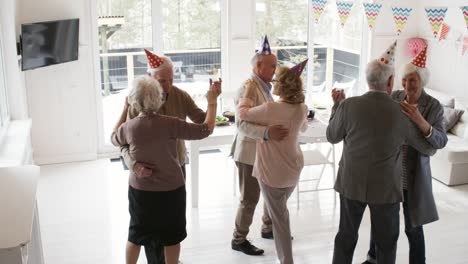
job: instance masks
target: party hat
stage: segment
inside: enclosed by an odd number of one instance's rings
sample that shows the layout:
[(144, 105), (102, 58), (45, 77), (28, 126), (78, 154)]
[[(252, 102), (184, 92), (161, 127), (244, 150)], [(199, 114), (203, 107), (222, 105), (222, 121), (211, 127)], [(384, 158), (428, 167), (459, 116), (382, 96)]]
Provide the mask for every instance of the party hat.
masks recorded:
[(157, 67), (161, 66), (164, 62), (160, 57), (146, 49), (143, 50), (145, 51), (148, 61), (149, 67), (152, 69), (159, 68)]

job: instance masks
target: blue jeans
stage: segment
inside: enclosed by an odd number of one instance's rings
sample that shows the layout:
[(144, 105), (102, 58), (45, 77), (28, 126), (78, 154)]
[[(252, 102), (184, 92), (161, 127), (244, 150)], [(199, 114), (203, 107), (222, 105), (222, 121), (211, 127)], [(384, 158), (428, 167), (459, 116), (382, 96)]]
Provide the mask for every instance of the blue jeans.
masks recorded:
[[(409, 212), (407, 201), (407, 192), (408, 191), (404, 190), (404, 196), (403, 209), (405, 225), (405, 232), (407, 236), (409, 244), (409, 264), (425, 264), (425, 242), (424, 235), (423, 226), (411, 227)], [(368, 261), (372, 263), (376, 263), (375, 261), (376, 257), (375, 244), (371, 233), (370, 246), (368, 253)]]
[(358, 233), (360, 224), (366, 207), (369, 206), (371, 216), (372, 228), (375, 235), (376, 249), (378, 253), (378, 260), (379, 264), (395, 264), (397, 244), (399, 233), (399, 217), (400, 203), (384, 204), (369, 204), (348, 199), (340, 195), (340, 220), (339, 229), (335, 239), (333, 258), (333, 264), (351, 264), (354, 252), (358, 239)]

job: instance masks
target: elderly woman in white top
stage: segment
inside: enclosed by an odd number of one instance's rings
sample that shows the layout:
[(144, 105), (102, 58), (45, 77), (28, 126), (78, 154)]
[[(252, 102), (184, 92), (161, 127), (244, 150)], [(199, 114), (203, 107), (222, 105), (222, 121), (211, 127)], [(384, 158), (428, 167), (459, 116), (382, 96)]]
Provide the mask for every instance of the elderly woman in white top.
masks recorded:
[[(439, 219), (432, 189), (432, 179), (429, 156), (425, 155), (408, 145), (404, 145), (401, 150), (402, 160), (402, 183), (404, 198), (403, 209), (405, 224), (405, 232), (407, 236), (409, 244), (409, 264), (425, 264), (425, 242), (423, 229), (423, 225), (436, 221)], [(425, 48), (412, 62), (405, 65), (402, 69), (402, 85), (405, 90), (395, 91), (392, 94), (392, 98), (400, 103), (403, 111), (414, 123), (419, 129), (426, 140), (430, 144), (434, 150), (444, 148), (448, 140), (443, 121), (443, 108), (439, 101), (426, 93), (424, 89), (429, 80), (429, 71), (425, 66), (426, 50)], [(367, 263), (376, 263), (375, 258), (375, 245), (371, 239), (370, 247), (367, 259)]]
[(269, 212), (271, 216), (276, 249), (281, 264), (292, 264), (293, 260), (289, 216), (287, 201), (297, 184), (299, 177), (304, 165), (303, 155), (298, 143), (298, 136), (300, 131), (304, 131), (307, 127), (307, 107), (304, 103), (304, 94), (302, 81), (300, 75), (306, 62), (300, 64), (300, 69), (294, 68), (280, 67), (276, 74), (277, 78), (273, 89), (273, 93), (281, 98), (276, 102), (269, 102), (256, 107), (252, 107), (253, 97), (257, 94), (254, 86), (247, 87), (245, 94), (239, 105), (240, 119), (266, 126), (281, 125), (289, 129), (289, 135), (282, 141), (268, 141), (261, 143), (257, 142), (257, 152), (252, 175), (257, 178)]

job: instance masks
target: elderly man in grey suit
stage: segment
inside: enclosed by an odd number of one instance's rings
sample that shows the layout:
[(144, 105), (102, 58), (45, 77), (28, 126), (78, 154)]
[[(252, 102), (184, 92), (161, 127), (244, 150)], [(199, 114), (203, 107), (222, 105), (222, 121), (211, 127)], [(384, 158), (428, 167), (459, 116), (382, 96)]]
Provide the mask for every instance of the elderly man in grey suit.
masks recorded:
[(359, 228), (365, 208), (369, 205), (372, 227), (372, 232), (375, 241), (377, 254), (377, 263), (382, 264), (395, 263), (397, 243), (399, 232), (399, 217), (400, 203), (403, 198), (401, 183), (401, 161), (400, 148), (405, 142), (426, 155), (432, 155), (436, 152), (425, 140), (418, 128), (403, 114), (398, 103), (392, 100), (391, 95), (394, 78), (393, 56), (396, 43), (378, 60), (374, 60), (367, 65), (366, 75), (369, 91), (363, 95), (344, 100), (344, 95), (342, 91), (333, 90), (332, 96), (335, 103), (327, 130), (327, 140), (334, 144), (343, 141), (343, 151), (339, 166), (335, 189), (340, 195), (340, 220), (339, 229), (335, 239), (333, 259), (333, 264), (351, 264), (358, 237)]
[[(240, 202), (235, 221), (235, 227), (231, 244), (233, 250), (240, 251), (248, 255), (262, 255), (265, 251), (256, 247), (247, 240), (250, 226), (252, 223), (255, 209), (260, 197), (260, 188), (257, 179), (252, 176), (256, 153), (256, 140), (263, 142), (266, 140), (282, 140), (287, 136), (288, 130), (280, 126), (275, 126), (267, 127), (258, 125), (240, 120), (238, 111), (236, 111), (236, 123), (238, 131), (234, 142), (232, 146), (231, 153), (238, 169), (239, 179), (239, 187), (241, 195)], [(267, 37), (265, 36), (262, 46), (252, 59), (253, 72), (250, 78), (245, 82), (239, 90), (235, 102), (237, 106), (239, 99), (243, 97), (246, 87), (253, 86), (255, 90), (255, 94), (254, 107), (273, 100), (271, 93), (271, 82), (275, 72), (277, 64), (277, 59), (275, 55), (271, 53)], [(261, 234), (263, 238), (273, 238), (272, 227), (272, 223), (265, 205), (264, 207), (263, 222)]]

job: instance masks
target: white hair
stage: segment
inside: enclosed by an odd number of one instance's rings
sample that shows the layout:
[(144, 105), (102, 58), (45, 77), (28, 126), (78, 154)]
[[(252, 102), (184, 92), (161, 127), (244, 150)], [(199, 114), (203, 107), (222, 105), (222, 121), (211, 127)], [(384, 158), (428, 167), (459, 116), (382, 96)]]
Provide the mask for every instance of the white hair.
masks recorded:
[(260, 54), (256, 53), (254, 53), (256, 54), (252, 57), (251, 62), (252, 67), (255, 68), (257, 64), (257, 63), (262, 61), (265, 55)]
[(148, 113), (157, 112), (163, 103), (163, 91), (158, 81), (153, 78), (149, 76), (140, 76), (133, 81), (133, 87), (128, 96), (128, 101), (131, 107), (139, 113)]
[(430, 76), (430, 74), (427, 68), (421, 68), (411, 63), (408, 63), (403, 66), (401, 70), (401, 74), (402, 78), (406, 77), (408, 75), (413, 73), (417, 73), (418, 74), (421, 81), (422, 87), (424, 87), (428, 84)]
[(149, 68), (148, 67), (147, 72), (150, 76), (155, 77), (156, 73), (166, 69), (171, 69), (172, 71), (174, 67), (172, 61), (169, 57), (163, 56), (159, 56), (163, 61), (163, 62), (159, 67), (154, 69), (153, 68)]
[(366, 79), (369, 87), (373, 89), (385, 91), (387, 87), (388, 80), (394, 75), (394, 67), (391, 65), (387, 65), (383, 64), (377, 60), (372, 60), (374, 61), (369, 62), (366, 69)]

